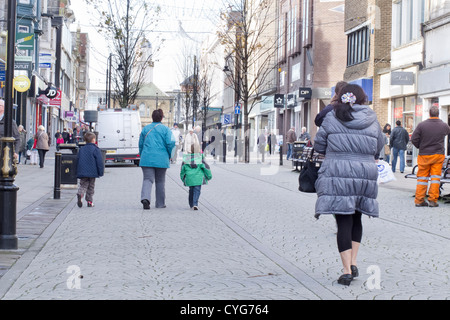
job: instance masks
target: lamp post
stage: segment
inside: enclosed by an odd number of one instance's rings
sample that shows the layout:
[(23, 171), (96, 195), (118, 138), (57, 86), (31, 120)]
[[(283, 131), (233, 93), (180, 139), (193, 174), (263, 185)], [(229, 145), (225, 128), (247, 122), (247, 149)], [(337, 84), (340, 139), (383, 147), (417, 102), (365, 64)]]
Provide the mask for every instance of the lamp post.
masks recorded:
[[(223, 70), (227, 75), (228, 77), (232, 77), (233, 85), (235, 89), (235, 98), (234, 96), (235, 103), (233, 107), (233, 110), (239, 105), (240, 101), (240, 77), (238, 73), (235, 78), (234, 76), (233, 78), (233, 74), (228, 65), (225, 65), (224, 69)], [(235, 134), (235, 152), (234, 157), (237, 157), (239, 138), (239, 134), (238, 130), (240, 129), (240, 123), (239, 119), (242, 112), (242, 111), (238, 115), (235, 111), (235, 119), (234, 124), (235, 130), (234, 128)]]
[(12, 121), (13, 102), (12, 98), (14, 69), (15, 41), (16, 19), (16, 0), (10, 0), (8, 6), (8, 24), (7, 65), (5, 87), (5, 99), (4, 116), (3, 120), (4, 124), (4, 132), (0, 140), (0, 212), (0, 249), (15, 250), (18, 248), (18, 239), (16, 233), (16, 215), (17, 195), (18, 187), (14, 185), (15, 176), (17, 173), (17, 166), (14, 160), (14, 143), (15, 139), (12, 136)]
[[(110, 53), (110, 54), (107, 61), (106, 83), (106, 107), (107, 109), (111, 108), (111, 101), (110, 103), (111, 95), (111, 84), (112, 64), (112, 56), (115, 54)], [(123, 67), (121, 63), (120, 65), (119, 63), (117, 71), (123, 71)]]

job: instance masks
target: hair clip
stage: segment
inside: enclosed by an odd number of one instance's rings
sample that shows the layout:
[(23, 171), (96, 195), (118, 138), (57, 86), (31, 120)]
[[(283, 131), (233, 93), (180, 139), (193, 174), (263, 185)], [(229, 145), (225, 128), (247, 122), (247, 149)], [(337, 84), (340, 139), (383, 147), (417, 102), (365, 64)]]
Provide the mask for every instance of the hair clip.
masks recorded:
[(344, 103), (349, 103), (351, 107), (356, 101), (356, 96), (351, 92), (347, 92), (341, 96), (341, 101)]

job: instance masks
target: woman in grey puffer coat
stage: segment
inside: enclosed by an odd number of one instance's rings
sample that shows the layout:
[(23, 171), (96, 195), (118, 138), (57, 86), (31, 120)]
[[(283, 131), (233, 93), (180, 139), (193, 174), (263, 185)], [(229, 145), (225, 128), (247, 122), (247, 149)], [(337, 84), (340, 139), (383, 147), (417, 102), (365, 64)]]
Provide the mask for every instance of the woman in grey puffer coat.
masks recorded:
[(367, 98), (362, 88), (357, 85), (349, 84), (342, 89), (340, 99), (341, 103), (336, 105), (333, 111), (327, 114), (314, 140), (314, 149), (318, 152), (326, 155), (319, 172), (319, 176), (315, 185), (318, 197), (315, 210), (317, 216), (321, 214), (335, 214), (338, 229), (337, 236), (338, 247), (344, 267), (344, 274), (339, 278), (338, 283), (348, 285), (359, 274), (356, 265), (356, 258), (362, 235), (361, 213), (373, 217), (378, 217), (378, 204), (376, 199), (378, 192), (378, 171), (376, 161), (384, 144), (384, 137), (374, 111), (365, 105)]

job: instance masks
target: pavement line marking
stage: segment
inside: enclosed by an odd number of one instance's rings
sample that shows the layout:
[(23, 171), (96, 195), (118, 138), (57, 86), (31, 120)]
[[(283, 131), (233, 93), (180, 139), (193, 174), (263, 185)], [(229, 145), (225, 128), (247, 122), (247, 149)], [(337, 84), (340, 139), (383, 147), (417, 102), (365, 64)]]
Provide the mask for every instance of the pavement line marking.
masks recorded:
[[(308, 290), (315, 294), (319, 299), (328, 300), (341, 300), (339, 297), (305, 272), (261, 242), (214, 206), (205, 200), (199, 200), (200, 203), (228, 227), (240, 237), (285, 271)], [(184, 186), (168, 174), (166, 175), (177, 185), (184, 190)]]

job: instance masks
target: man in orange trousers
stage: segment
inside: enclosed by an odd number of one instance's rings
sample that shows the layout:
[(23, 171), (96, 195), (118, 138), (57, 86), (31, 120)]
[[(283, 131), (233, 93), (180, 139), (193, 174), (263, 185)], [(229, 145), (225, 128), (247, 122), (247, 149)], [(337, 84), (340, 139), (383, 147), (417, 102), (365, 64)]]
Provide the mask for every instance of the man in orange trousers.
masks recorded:
[[(443, 163), (445, 159), (445, 136), (450, 135), (450, 127), (439, 118), (439, 106), (432, 106), (430, 109), (430, 118), (420, 123), (414, 131), (411, 140), (412, 144), (419, 149), (419, 153), (417, 161), (418, 163), (417, 182), (415, 198), (415, 203), (416, 207), (438, 207), (437, 201), (439, 197), (440, 181)], [(428, 192), (428, 202), (424, 201), (428, 187), (428, 181), (430, 185)]]

